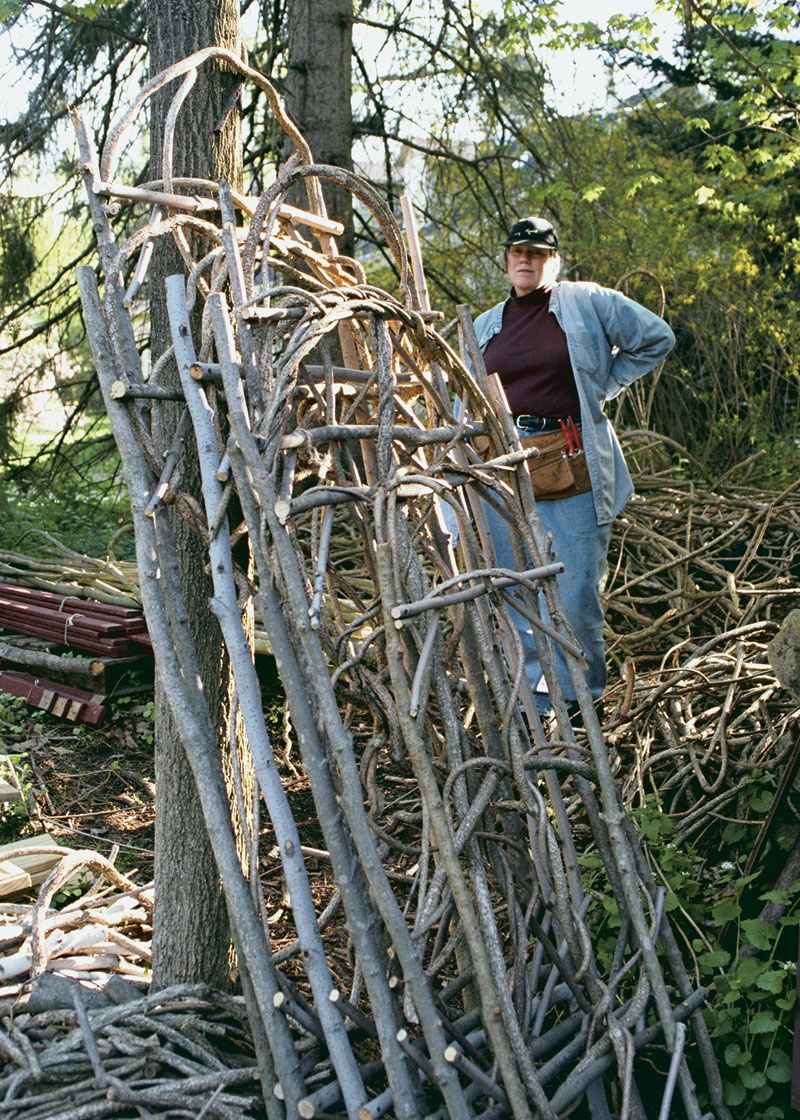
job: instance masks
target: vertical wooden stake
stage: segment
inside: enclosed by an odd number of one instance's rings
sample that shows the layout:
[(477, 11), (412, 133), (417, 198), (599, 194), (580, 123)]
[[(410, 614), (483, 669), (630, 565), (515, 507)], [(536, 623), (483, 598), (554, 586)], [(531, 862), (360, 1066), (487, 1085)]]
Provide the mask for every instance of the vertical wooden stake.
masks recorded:
[(429, 294), (425, 277), (419, 240), (411, 201), (408, 195), (403, 194), (400, 198), (404, 226), (408, 242), (410, 261), (420, 303), (420, 309), (424, 311), (431, 311)]

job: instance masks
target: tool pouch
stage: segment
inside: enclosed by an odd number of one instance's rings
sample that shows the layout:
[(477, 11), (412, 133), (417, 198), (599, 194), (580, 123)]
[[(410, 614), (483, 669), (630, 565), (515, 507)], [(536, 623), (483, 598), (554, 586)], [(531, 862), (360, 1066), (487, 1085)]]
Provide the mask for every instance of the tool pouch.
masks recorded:
[(563, 499), (592, 490), (584, 451), (580, 449), (569, 452), (564, 432), (558, 431), (541, 435), (520, 438), (523, 449), (534, 447), (540, 452), (538, 456), (527, 461), (536, 501)]

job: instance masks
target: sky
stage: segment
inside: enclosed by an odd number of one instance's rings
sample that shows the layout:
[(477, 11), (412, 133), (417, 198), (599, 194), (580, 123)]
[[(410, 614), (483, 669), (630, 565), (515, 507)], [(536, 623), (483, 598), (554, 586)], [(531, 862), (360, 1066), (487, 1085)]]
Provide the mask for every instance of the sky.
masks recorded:
[[(584, 110), (603, 108), (607, 101), (607, 75), (598, 54), (585, 48), (572, 51), (541, 51), (542, 60), (547, 66), (553, 80), (556, 106), (562, 114), (569, 115)], [(679, 23), (673, 15), (658, 10), (652, 0), (562, 0), (560, 7), (562, 18), (572, 22), (592, 22), (602, 27), (613, 14), (647, 14), (653, 21), (662, 44), (662, 56), (669, 56), (669, 49), (680, 33)], [(617, 96), (623, 99), (639, 90), (634, 77), (621, 76), (617, 84)]]
[[(566, 115), (594, 109), (602, 109), (608, 104), (607, 73), (598, 52), (582, 49), (555, 51), (541, 48), (537, 53), (549, 71), (553, 84), (553, 101), (559, 111)], [(611, 17), (617, 15), (647, 15), (652, 20), (661, 44), (659, 49), (662, 56), (670, 56), (672, 45), (679, 36), (680, 26), (675, 16), (662, 10), (653, 0), (561, 0), (558, 11), (562, 20), (573, 23), (590, 22), (604, 28)], [(629, 76), (617, 75), (616, 98), (623, 99), (636, 93), (640, 89), (633, 71)], [(640, 75), (643, 81), (652, 81), (651, 77)]]

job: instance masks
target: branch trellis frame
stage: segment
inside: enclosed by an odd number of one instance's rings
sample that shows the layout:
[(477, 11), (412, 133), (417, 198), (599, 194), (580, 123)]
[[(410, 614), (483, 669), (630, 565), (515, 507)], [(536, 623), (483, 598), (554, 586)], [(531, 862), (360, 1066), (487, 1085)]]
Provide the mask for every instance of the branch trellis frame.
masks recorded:
[[(79, 269), (78, 280), (93, 356), (131, 497), (141, 591), (158, 668), (193, 771), (223, 884), (254, 1037), (269, 1120), (343, 1113), (354, 1120), (393, 1115), (402, 1120), (563, 1117), (583, 1098), (592, 1119), (647, 1116), (635, 1056), (660, 1053), (659, 1114), (727, 1118), (720, 1077), (702, 1015), (706, 993), (689, 978), (644, 853), (622, 808), (573, 636), (566, 622), (522, 451), (497, 384), (486, 377), (466, 309), (459, 312), (460, 355), (433, 327), (438, 318), (423, 305), (421, 269), (411, 269), (400, 228), (384, 202), (362, 178), (316, 163), (269, 82), (229, 52), (209, 47), (154, 77), (112, 127), (100, 158), (82, 118), (73, 115), (105, 287), (101, 298), (93, 269)], [(212, 603), (232, 664), (237, 701), (281, 862), (298, 940), (289, 952), (274, 952), (262, 900), (241, 872), (212, 718), (197, 687), (197, 657), (184, 620), (187, 594), (164, 503), (172, 501), (206, 542), (214, 587)], [(296, 152), (258, 201), (219, 184), (174, 176), (170, 162), (175, 124), (199, 68), (222, 61), (264, 92)], [(275, 658), (336, 885), (334, 902), (321, 913), (310, 888), (303, 846), (271, 745), (241, 609), (252, 596)], [(339, 256), (319, 184), (327, 178), (345, 186), (373, 216), (398, 267), (400, 297), (369, 285), (358, 262)], [(150, 247), (159, 236), (176, 240), (187, 271), (166, 284), (173, 344), (144, 379), (132, 314), (141, 315)], [(163, 180), (137, 188), (115, 180), (116, 152), (154, 91), (179, 77), (181, 81), (165, 121)], [(529, 689), (508, 608), (511, 602), (530, 616), (557, 716), (544, 727)], [(485, 502), (505, 509), (519, 556), (518, 572), (496, 568), (484, 517)], [(552, 642), (562, 645), (578, 694), (586, 732), (576, 739), (551, 663)], [(148, 417), (176, 397), (185, 404), (170, 448), (156, 448)], [(202, 496), (182, 495), (177, 464), (191, 433), (200, 459)], [(149, 218), (119, 245), (114, 237), (115, 199), (148, 208)], [(598, 917), (610, 899), (619, 913), (619, 930), (610, 960), (597, 953)], [(334, 980), (330, 938), (348, 941), (352, 968)], [(246, 532), (255, 576), (235, 567), (231, 539)], [(577, 852), (590, 844), (600, 856), (600, 878), (587, 885)], [(687, 1026), (703, 1083), (698, 1092), (686, 1058)], [(180, 391), (164, 388), (160, 377), (172, 361), (180, 373)], [(302, 182), (309, 209), (286, 205), (287, 192)], [(474, 435), (489, 437), (489, 461), (471, 447)], [(336, 334), (346, 365), (334, 365), (330, 342)], [(235, 493), (243, 524), (228, 524)], [(190, 312), (201, 307), (197, 338)], [(457, 419), (452, 394), (465, 403)]]

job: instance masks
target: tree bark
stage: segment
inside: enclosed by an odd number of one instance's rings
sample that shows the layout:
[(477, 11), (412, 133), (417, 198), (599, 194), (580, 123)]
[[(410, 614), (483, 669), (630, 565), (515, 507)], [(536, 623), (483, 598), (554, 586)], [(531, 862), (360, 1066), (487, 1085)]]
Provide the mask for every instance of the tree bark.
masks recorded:
[[(316, 162), (352, 169), (351, 151), (353, 135), (352, 98), (352, 38), (353, 0), (294, 0), (288, 7), (288, 69), (285, 88), (287, 109), (307, 139)], [(352, 255), (353, 237), (352, 196), (350, 192), (326, 183), (323, 192), (330, 216), (343, 223), (346, 233), (337, 242), (344, 254)]]
[[(156, 687), (156, 745), (155, 910), (153, 948), (153, 984), (156, 989), (187, 981), (203, 981), (222, 988), (229, 984), (229, 928), (218, 875), (205, 828), (195, 785), (162, 690)], [(178, 117), (172, 174), (223, 180), (238, 188), (242, 177), (241, 139), (233, 76), (206, 64)], [(240, 52), (239, 6), (236, 0), (148, 0), (148, 43), (151, 75), (200, 48), (216, 45)], [(201, 667), (202, 687), (222, 744), (226, 743), (231, 686), (229, 667), (217, 622), (208, 608), (212, 585), (205, 571), (205, 549), (186, 525), (172, 513), (191, 625)], [(160, 237), (151, 264), (151, 352), (155, 359), (171, 344), (163, 283), (167, 275), (186, 272), (176, 248)], [(151, 100), (151, 178), (161, 177), (161, 150), (166, 112), (178, 85), (173, 82)], [(163, 403), (155, 411), (154, 432), (159, 448), (167, 449), (183, 406)], [(182, 464), (185, 488), (199, 495), (199, 475), (194, 446), (188, 441)], [(180, 386), (174, 364), (162, 381), (171, 388)]]

